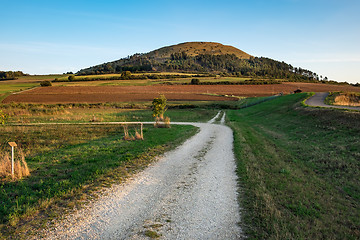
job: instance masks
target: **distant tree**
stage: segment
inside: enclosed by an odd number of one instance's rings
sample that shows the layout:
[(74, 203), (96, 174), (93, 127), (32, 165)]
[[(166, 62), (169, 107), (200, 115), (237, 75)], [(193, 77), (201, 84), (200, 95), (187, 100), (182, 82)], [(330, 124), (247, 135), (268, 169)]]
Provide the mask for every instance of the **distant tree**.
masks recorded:
[(107, 72), (114, 72), (114, 69), (110, 63), (107, 63), (105, 66), (104, 70)]
[(18, 71), (11, 71), (3, 72), (5, 71), (0, 71), (0, 79), (13, 80), (18, 78), (16, 77), (25, 76), (26, 74), (22, 73), (24, 72)]
[(129, 71), (123, 71), (121, 74), (121, 78), (125, 79), (129, 79), (131, 76), (131, 72)]
[(49, 81), (45, 80), (45, 81), (40, 82), (40, 86), (42, 87), (45, 87), (52, 86), (52, 83)]
[(70, 81), (74, 81), (75, 80), (75, 76), (73, 75), (69, 76), (68, 77), (69, 82)]
[(200, 80), (196, 78), (195, 78), (191, 80), (191, 85), (199, 85), (200, 84)]

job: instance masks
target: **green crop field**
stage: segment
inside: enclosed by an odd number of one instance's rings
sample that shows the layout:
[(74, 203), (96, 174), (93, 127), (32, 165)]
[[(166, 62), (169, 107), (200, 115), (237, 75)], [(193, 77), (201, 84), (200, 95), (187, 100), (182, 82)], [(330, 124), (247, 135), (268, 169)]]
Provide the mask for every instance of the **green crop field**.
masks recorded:
[(244, 222), (245, 233), (251, 239), (359, 239), (360, 213), (360, 140), (360, 112), (346, 112), (336, 110), (305, 108), (300, 103), (308, 94), (299, 94), (281, 97), (247, 108), (239, 110), (228, 110), (228, 123), (234, 131), (234, 150), (237, 158), (239, 181), (241, 192), (239, 199), (244, 210), (242, 213)]
[(1, 83), (0, 81), (0, 102), (4, 99), (10, 94), (14, 92), (17, 92), (32, 88), (38, 86), (39, 86), (39, 84), (33, 83), (12, 83), (14, 84), (8, 83)]
[(0, 82), (0, 94), (2, 94), (10, 92), (14, 92), (23, 90), (37, 86), (39, 85), (37, 84), (31, 83), (27, 83), (9, 84), (1, 84)]

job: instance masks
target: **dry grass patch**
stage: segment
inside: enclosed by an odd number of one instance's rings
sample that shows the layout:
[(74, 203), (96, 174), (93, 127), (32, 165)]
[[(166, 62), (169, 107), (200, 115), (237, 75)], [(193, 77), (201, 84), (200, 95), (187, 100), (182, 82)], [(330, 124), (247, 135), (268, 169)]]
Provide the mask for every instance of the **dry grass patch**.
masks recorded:
[(340, 93), (340, 95), (336, 96), (334, 100), (334, 104), (336, 105), (349, 106), (360, 106), (360, 93), (350, 92), (346, 93)]
[(20, 179), (27, 176), (30, 176), (30, 171), (27, 164), (25, 160), (25, 154), (20, 150), (14, 160), (14, 177), (12, 178), (11, 171), (11, 166), (12, 168), (11, 161), (11, 156), (7, 153), (0, 153), (0, 179), (6, 181), (12, 179), (16, 179)]

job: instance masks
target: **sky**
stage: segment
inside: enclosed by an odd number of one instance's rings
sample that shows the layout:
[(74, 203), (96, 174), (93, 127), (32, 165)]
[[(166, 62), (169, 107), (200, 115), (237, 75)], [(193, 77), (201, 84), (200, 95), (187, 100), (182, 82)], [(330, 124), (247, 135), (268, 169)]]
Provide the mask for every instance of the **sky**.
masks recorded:
[(360, 0), (223, 0), (219, 1), (207, 0), (131, 0), (104, 0), (100, 1), (86, 0), (0, 0), (0, 71), (17, 70), (32, 74), (64, 73), (69, 71), (76, 72), (80, 69), (115, 60), (137, 53), (145, 53), (162, 47), (184, 42), (197, 41), (218, 42), (227, 45), (231, 45), (257, 57), (267, 57), (288, 63), (296, 67), (308, 69), (332, 80), (354, 83), (360, 82), (360, 7)]

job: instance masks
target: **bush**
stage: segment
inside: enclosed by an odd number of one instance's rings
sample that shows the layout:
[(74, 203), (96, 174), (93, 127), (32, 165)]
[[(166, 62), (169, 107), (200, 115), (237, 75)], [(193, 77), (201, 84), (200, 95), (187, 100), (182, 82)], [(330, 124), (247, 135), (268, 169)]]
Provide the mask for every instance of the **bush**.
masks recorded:
[(131, 72), (129, 71), (123, 71), (121, 74), (121, 78), (125, 80), (132, 78), (131, 77)]
[(46, 81), (42, 81), (40, 84), (40, 86), (44, 87), (51, 86), (52, 86), (52, 83), (50, 81), (44, 80)]
[(70, 81), (74, 81), (75, 80), (75, 76), (72, 75), (68, 77), (69, 82)]
[(200, 84), (200, 80), (196, 78), (195, 78), (191, 80), (191, 85), (199, 85)]
[(1, 125), (5, 124), (7, 120), (9, 117), (9, 115), (5, 113), (1, 110), (0, 111), (0, 123)]

